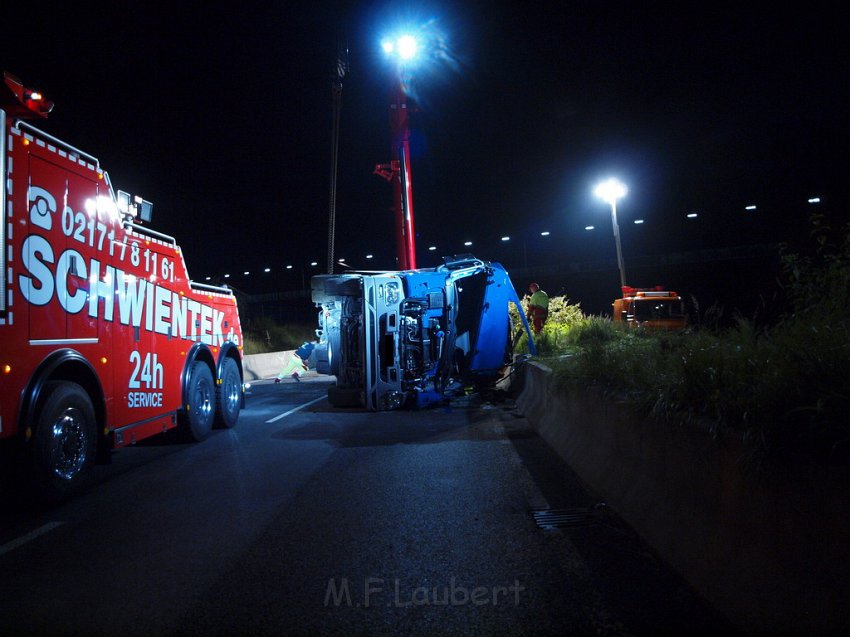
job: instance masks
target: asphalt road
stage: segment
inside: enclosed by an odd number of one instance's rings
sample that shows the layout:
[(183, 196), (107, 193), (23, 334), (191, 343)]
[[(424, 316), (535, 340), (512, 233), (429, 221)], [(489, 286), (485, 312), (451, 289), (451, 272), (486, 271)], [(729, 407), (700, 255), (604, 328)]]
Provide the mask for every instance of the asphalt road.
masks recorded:
[[(262, 635), (307, 634), (593, 635), (728, 634), (731, 629), (654, 556), (624, 524), (593, 495), (533, 431), (505, 396), (472, 396), (445, 407), (417, 412), (372, 413), (332, 409), (325, 398), (327, 380), (313, 376), (300, 383), (256, 382), (236, 429), (218, 431), (201, 444), (184, 444), (167, 435), (116, 453), (112, 465), (99, 468), (93, 488), (64, 504), (50, 508), (4, 497), (0, 533), (0, 635)], [(545, 511), (564, 513), (552, 528), (544, 528)]]

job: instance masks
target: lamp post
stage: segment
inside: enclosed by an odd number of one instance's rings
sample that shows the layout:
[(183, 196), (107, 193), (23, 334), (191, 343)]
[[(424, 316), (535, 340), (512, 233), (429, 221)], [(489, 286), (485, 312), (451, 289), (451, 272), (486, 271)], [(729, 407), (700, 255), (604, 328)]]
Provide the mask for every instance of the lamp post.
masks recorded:
[(334, 273), (335, 221), (336, 207), (339, 130), (343, 80), (348, 70), (348, 49), (339, 47), (334, 75), (332, 81), (333, 116), (332, 125), (331, 170), (331, 181), (330, 188), (327, 269), (329, 275)]
[(395, 62), (396, 70), (389, 107), (389, 121), (391, 136), (391, 164), (380, 164), (375, 167), (375, 173), (391, 182), (393, 186), (393, 194), (398, 267), (403, 270), (416, 268), (412, 183), (412, 175), (409, 140), (410, 136), (407, 97), (405, 86), (405, 75), (417, 54), (417, 40), (409, 35), (404, 35), (395, 40), (386, 40), (382, 44), (385, 53)]
[(612, 178), (599, 184), (594, 191), (595, 195), (610, 204), (613, 230), (616, 246), (617, 258), (620, 275), (621, 288), (626, 286), (626, 282), (624, 268), (619, 230), (616, 213), (616, 205), (617, 199), (622, 198), (627, 192), (626, 186), (614, 178)]

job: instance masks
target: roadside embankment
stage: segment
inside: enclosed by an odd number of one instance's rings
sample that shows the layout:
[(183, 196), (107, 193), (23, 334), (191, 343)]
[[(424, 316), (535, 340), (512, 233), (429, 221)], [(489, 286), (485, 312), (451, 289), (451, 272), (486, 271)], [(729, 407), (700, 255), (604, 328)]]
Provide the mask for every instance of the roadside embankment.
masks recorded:
[(744, 462), (742, 439), (731, 435), (715, 438), (706, 431), (654, 421), (589, 391), (553, 389), (551, 370), (541, 363), (528, 362), (518, 371), (511, 387), (520, 412), (602, 501), (606, 503), (646, 541), (662, 559), (683, 576), (698, 593), (744, 632), (756, 634), (841, 634), (850, 627), (850, 471), (848, 467), (824, 467), (801, 461), (785, 467), (755, 467)]

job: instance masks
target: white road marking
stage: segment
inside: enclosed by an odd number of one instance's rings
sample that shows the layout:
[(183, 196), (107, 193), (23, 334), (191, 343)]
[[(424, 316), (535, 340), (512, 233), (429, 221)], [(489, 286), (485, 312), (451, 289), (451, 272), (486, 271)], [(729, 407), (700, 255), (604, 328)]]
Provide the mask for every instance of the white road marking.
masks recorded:
[(34, 530), (27, 534), (0, 546), (0, 556), (1, 556), (16, 549), (41, 535), (45, 534), (62, 525), (65, 522), (55, 521), (46, 524)]
[(298, 411), (322, 400), (324, 400), (324, 396), (315, 399), (292, 409), (286, 412), (266, 421), (266, 423), (272, 423), (284, 418)]

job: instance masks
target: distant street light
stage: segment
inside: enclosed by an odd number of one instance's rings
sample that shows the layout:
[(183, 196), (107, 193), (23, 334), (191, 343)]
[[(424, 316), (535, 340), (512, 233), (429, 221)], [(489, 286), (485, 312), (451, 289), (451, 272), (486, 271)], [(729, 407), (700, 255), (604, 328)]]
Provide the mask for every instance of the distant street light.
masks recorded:
[(626, 287), (626, 282), (623, 261), (620, 237), (616, 214), (616, 205), (617, 199), (624, 197), (627, 192), (626, 186), (614, 178), (611, 178), (597, 186), (594, 192), (598, 197), (610, 204), (611, 208), (612, 223), (616, 246), (618, 265), (620, 273), (620, 277), (621, 287)]

